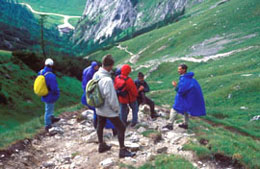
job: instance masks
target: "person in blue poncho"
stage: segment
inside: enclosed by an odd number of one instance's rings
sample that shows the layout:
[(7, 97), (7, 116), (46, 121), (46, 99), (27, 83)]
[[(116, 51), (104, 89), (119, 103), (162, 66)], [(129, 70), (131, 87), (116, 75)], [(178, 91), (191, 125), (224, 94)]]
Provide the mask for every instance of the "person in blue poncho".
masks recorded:
[(175, 101), (170, 113), (170, 118), (167, 125), (162, 128), (164, 128), (170, 129), (168, 130), (173, 130), (173, 124), (176, 118), (177, 113), (185, 115), (184, 116), (184, 123), (179, 125), (179, 127), (186, 129), (188, 129), (188, 125), (189, 115), (194, 116), (205, 116), (206, 114), (205, 104), (202, 91), (200, 86), (196, 79), (193, 78), (194, 74), (193, 72), (187, 72), (188, 67), (184, 64), (180, 64), (178, 68), (178, 72), (180, 75), (179, 79), (179, 83), (177, 85), (177, 82), (173, 81), (172, 84), (175, 88), (176, 93)]
[[(85, 93), (87, 83), (93, 78), (94, 74), (98, 71), (99, 67), (97, 62), (93, 61), (90, 66), (86, 68), (83, 70), (82, 79), (82, 84), (83, 94), (81, 100), (82, 104), (87, 106), (90, 109), (94, 111), (93, 117), (94, 121), (93, 121), (95, 129), (97, 126), (97, 119), (95, 107), (93, 107), (87, 104), (86, 99), (86, 91)], [(117, 133), (114, 126), (113, 125), (109, 120), (107, 120), (105, 128), (108, 129), (112, 129), (113, 133), (113, 135), (116, 135)]]
[(45, 65), (44, 69), (43, 69), (38, 72), (38, 77), (39, 75), (43, 75), (45, 76), (46, 84), (48, 89), (48, 93), (46, 96), (42, 96), (41, 100), (45, 103), (45, 111), (44, 120), (45, 126), (45, 130), (47, 133), (52, 126), (52, 124), (60, 120), (60, 118), (54, 117), (54, 106), (55, 102), (59, 99), (60, 92), (59, 91), (58, 84), (56, 79), (56, 75), (54, 74), (52, 69), (54, 65), (54, 61), (51, 59), (49, 58), (45, 60)]

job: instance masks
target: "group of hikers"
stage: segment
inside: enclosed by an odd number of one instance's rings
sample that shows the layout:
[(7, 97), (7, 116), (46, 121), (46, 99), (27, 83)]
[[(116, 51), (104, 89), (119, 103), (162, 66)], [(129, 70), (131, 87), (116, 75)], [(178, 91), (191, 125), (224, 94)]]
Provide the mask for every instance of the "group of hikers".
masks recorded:
[[(83, 93), (81, 102), (94, 112), (93, 114), (94, 118), (93, 123), (97, 133), (99, 145), (98, 148), (99, 153), (105, 152), (111, 149), (111, 146), (107, 145), (103, 140), (103, 128), (112, 129), (113, 135), (118, 137), (119, 144), (120, 148), (119, 153), (120, 158), (135, 156), (135, 153), (129, 151), (126, 147), (124, 143), (126, 127), (129, 125), (134, 128), (138, 122), (138, 117), (139, 105), (146, 104), (150, 106), (150, 115), (153, 120), (161, 116), (155, 112), (155, 105), (153, 101), (145, 95), (150, 91), (149, 85), (147, 83), (144, 79), (144, 74), (139, 72), (135, 81), (128, 75), (131, 73), (131, 65), (126, 64), (114, 71), (113, 67), (115, 62), (111, 55), (105, 55), (102, 60), (102, 66), (100, 67), (97, 62), (92, 62), (90, 66), (84, 69), (82, 77), (82, 85)], [(184, 64), (180, 64), (178, 67), (178, 72), (180, 76), (179, 83), (173, 81), (172, 84), (177, 93), (175, 99), (174, 104), (170, 112), (170, 117), (166, 125), (161, 127), (169, 130), (173, 130), (173, 125), (178, 113), (184, 115), (184, 123), (179, 125), (180, 128), (188, 129), (188, 125), (189, 115), (194, 116), (202, 116), (206, 115), (205, 105), (203, 95), (199, 83), (193, 78), (194, 74), (193, 72), (187, 72), (188, 67)], [(53, 59), (48, 58), (45, 62), (45, 67), (37, 74), (44, 76), (48, 90), (48, 95), (42, 96), (42, 100), (45, 104), (45, 130), (48, 132), (54, 122), (59, 121), (59, 118), (53, 116), (54, 108), (54, 103), (59, 99), (59, 90), (55, 74), (51, 72), (54, 65)], [(99, 90), (104, 102), (101, 106), (96, 107), (89, 105), (86, 96), (86, 88), (92, 79), (96, 79)], [(128, 122), (129, 107), (132, 111), (132, 118), (131, 122)]]

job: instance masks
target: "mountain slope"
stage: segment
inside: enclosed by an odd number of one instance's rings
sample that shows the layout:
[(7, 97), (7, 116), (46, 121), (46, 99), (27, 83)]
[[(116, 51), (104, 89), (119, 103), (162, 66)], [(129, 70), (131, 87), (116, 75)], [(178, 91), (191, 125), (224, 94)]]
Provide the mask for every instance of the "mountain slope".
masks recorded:
[[(92, 1), (87, 1), (86, 6), (81, 19), (76, 28), (72, 39), (76, 46), (81, 46), (85, 51), (82, 53), (92, 51), (96, 44), (118, 41), (126, 38), (130, 38), (131, 36), (140, 34), (174, 21), (176, 18), (184, 13), (186, 6), (190, 6), (200, 1), (197, 0), (192, 3), (187, 3), (187, 0), (156, 0), (152, 1), (138, 0), (102, 0), (104, 1), (97, 0)], [(88, 50), (86, 50), (87, 46)]]
[(187, 147), (194, 150), (202, 156), (209, 153), (214, 156), (215, 153), (225, 154), (233, 158), (233, 160), (238, 160), (250, 168), (258, 168), (260, 165), (257, 159), (259, 159), (259, 147), (259, 130), (260, 128), (259, 121), (253, 119), (259, 115), (260, 85), (260, 52), (259, 24), (260, 22), (259, 14), (260, 5), (257, 0), (243, 1), (235, 0), (225, 1), (207, 0), (202, 3), (194, 6), (187, 11), (180, 21), (121, 43), (108, 49), (101, 50), (86, 57), (92, 59), (94, 58), (99, 60), (106, 54), (112, 54), (116, 60), (117, 65), (125, 63), (131, 64), (133, 68), (132, 77), (136, 78), (138, 72), (141, 71), (147, 74), (147, 80), (151, 87), (152, 91), (150, 95), (156, 103), (170, 108), (174, 101), (175, 93), (171, 86), (171, 80), (178, 80), (177, 68), (179, 64), (183, 62), (188, 64), (189, 70), (195, 72), (195, 77), (200, 83), (204, 93), (208, 115), (202, 120), (193, 120), (191, 124), (193, 132), (197, 133), (198, 137), (209, 140), (208, 148), (195, 143)]

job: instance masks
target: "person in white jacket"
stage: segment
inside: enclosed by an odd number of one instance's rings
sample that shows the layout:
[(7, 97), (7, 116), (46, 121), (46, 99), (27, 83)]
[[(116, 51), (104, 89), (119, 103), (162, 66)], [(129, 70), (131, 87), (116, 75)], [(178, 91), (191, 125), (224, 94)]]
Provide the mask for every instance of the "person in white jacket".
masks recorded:
[(98, 83), (98, 84), (101, 94), (104, 99), (104, 103), (105, 104), (100, 107), (96, 108), (97, 120), (97, 132), (99, 144), (99, 146), (98, 150), (100, 153), (105, 152), (111, 149), (111, 146), (107, 145), (103, 140), (103, 130), (106, 123), (107, 118), (108, 119), (112, 122), (116, 129), (118, 133), (118, 138), (120, 147), (119, 156), (121, 158), (128, 157), (132, 157), (136, 154), (135, 153), (129, 152), (126, 148), (124, 144), (125, 132), (125, 127), (119, 117), (119, 111), (120, 109), (118, 99), (111, 76), (111, 72), (113, 68), (114, 62), (114, 61), (111, 55), (107, 55), (103, 57), (102, 62), (102, 66), (95, 74), (93, 78), (94, 79), (100, 79)]

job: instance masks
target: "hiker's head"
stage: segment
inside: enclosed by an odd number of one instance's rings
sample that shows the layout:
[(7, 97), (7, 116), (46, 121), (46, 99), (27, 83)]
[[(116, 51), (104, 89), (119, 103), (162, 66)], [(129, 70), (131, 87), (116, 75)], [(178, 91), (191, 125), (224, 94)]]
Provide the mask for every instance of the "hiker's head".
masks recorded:
[(126, 64), (122, 66), (121, 70), (121, 74), (125, 76), (128, 76), (131, 71), (131, 69), (130, 65)]
[(45, 66), (49, 67), (53, 67), (54, 63), (54, 61), (50, 58), (49, 58), (45, 60)]
[(138, 79), (140, 82), (144, 82), (144, 74), (141, 72), (139, 72), (138, 75)]
[(178, 73), (181, 75), (185, 74), (187, 72), (188, 66), (185, 64), (180, 64), (178, 67)]
[(97, 71), (99, 68), (99, 66), (97, 62), (93, 61), (91, 64), (91, 67), (95, 69)]
[(105, 69), (110, 72), (113, 68), (114, 63), (114, 59), (113, 59), (112, 55), (105, 55), (102, 60), (102, 67)]

